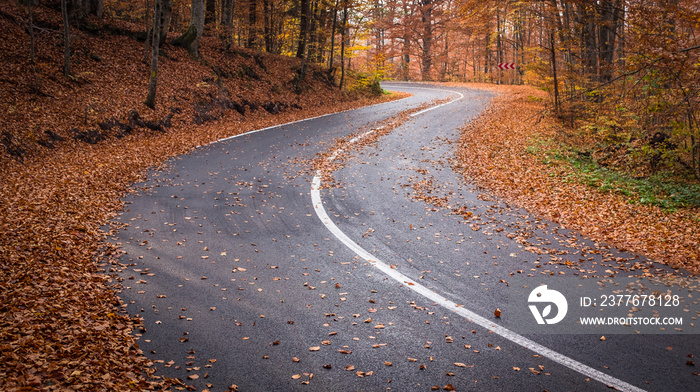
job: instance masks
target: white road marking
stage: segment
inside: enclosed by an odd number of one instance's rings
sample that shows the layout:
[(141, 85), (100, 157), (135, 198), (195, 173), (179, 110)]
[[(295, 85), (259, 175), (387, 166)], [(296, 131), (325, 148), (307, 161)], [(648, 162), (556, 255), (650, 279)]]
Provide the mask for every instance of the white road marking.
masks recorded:
[[(489, 320), (477, 314), (433, 291), (404, 275), (372, 255), (351, 239), (337, 227), (328, 215), (323, 205), (320, 194), (321, 182), (321, 174), (320, 169), (313, 178), (311, 188), (311, 197), (315, 212), (320, 220), (329, 231), (348, 248), (375, 267), (399, 283), (407, 285), (413, 291), (466, 319), (542, 356), (593, 379), (622, 391), (644, 392), (644, 390), (593, 368), (535, 342), (499, 325), (494, 324)], [(463, 98), (462, 94), (450, 91), (459, 94), (461, 97), (450, 102), (435, 106), (413, 114), (414, 116), (425, 112), (457, 101)], [(373, 131), (369, 131), (350, 141), (352, 144)], [(341, 150), (337, 150), (328, 159), (333, 160)]]
[[(264, 131), (282, 127), (294, 124), (312, 120), (325, 117), (343, 113), (348, 112), (360, 109), (356, 108), (354, 109), (349, 109), (340, 111), (302, 119), (282, 124), (275, 125), (264, 128), (253, 130), (239, 134), (223, 138), (216, 140), (204, 145), (199, 145), (195, 147), (195, 149), (214, 144), (249, 135)], [(390, 103), (400, 101), (411, 97), (406, 97), (397, 100), (380, 103), (362, 107), (362, 109), (383, 105)]]

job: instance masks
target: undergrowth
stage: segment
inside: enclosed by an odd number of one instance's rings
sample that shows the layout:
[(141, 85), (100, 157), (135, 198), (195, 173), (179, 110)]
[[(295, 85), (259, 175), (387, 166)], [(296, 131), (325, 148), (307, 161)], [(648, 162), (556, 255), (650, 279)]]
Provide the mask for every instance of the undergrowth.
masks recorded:
[(532, 139), (528, 144), (525, 152), (539, 157), (542, 162), (549, 165), (565, 165), (573, 170), (564, 173), (562, 179), (567, 182), (575, 182), (584, 184), (605, 193), (614, 193), (624, 196), (629, 203), (656, 206), (667, 212), (673, 212), (683, 208), (700, 208), (700, 183), (689, 178), (678, 178), (678, 175), (663, 171), (644, 177), (634, 177), (622, 171), (616, 170), (600, 165), (591, 155), (590, 151), (555, 142), (554, 140)]

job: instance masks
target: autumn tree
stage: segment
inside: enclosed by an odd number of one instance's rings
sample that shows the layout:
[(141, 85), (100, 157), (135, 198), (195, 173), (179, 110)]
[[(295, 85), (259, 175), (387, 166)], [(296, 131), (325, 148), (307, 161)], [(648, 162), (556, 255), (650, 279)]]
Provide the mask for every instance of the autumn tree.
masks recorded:
[(221, 22), (223, 30), (222, 38), (226, 41), (228, 45), (232, 44), (233, 25), (234, 19), (235, 4), (235, 0), (223, 0), (221, 3)]
[(155, 0), (154, 7), (153, 30), (152, 47), (151, 68), (149, 84), (149, 92), (145, 104), (152, 109), (155, 108), (158, 74), (159, 39), (157, 34), (160, 30), (162, 17), (162, 2), (168, 0)]
[(192, 0), (191, 2), (190, 23), (188, 29), (179, 37), (172, 44), (183, 46), (191, 56), (195, 57), (199, 56), (199, 47), (204, 28), (205, 10), (205, 0)]
[(257, 1), (253, 0), (248, 0), (248, 37), (246, 43), (246, 47), (252, 48), (256, 47), (257, 43), (258, 30), (257, 29), (257, 15), (258, 11), (257, 6)]
[(161, 47), (165, 44), (167, 34), (169, 30), (172, 17), (173, 7), (173, 0), (162, 0), (162, 9), (160, 21), (159, 36), (159, 47)]
[(310, 5), (310, 0), (300, 0), (300, 14), (299, 35), (298, 44), (296, 53), (296, 57), (300, 58), (304, 58), (306, 53), (306, 49), (309, 31)]

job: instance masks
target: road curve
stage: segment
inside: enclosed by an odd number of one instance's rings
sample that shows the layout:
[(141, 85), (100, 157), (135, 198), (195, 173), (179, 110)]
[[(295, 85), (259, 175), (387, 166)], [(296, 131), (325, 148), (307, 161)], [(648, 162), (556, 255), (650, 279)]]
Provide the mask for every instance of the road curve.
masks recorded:
[[(452, 170), (451, 161), (459, 128), (485, 108), (492, 94), (472, 89), (393, 83), (384, 88), (412, 92), (411, 98), (271, 128), (215, 143), (166, 162), (167, 170), (155, 171), (126, 198), (126, 210), (116, 219), (125, 225), (113, 239), (124, 249), (121, 298), (127, 303), (126, 312), (143, 316), (145, 329), (138, 344), (147, 356), (155, 360), (160, 375), (178, 378), (200, 390), (220, 391), (235, 383), (241, 391), (380, 391), (417, 391), (450, 385), (457, 390), (609, 390), (609, 385), (624, 390), (697, 390), (698, 382), (685, 365), (689, 353), (700, 353), (698, 339), (666, 335), (618, 335), (603, 342), (593, 335), (536, 335), (519, 340), (501, 332), (492, 312), (508, 298), (501, 280), (539, 257), (497, 230), (474, 230), (452, 209), (466, 205), (483, 221), (506, 227), (521, 225), (528, 212), (503, 207), (503, 203), (467, 183)], [(352, 152), (333, 175), (338, 186), (320, 190), (312, 159), (339, 148), (336, 139), (364, 134), (401, 112), (438, 100), (442, 105), (414, 115), (374, 143)], [(547, 228), (536, 234), (558, 245), (569, 233), (543, 221)], [(442, 299), (469, 311), (469, 318), (442, 305)], [(494, 324), (495, 328), (476, 321), (475, 314)]]

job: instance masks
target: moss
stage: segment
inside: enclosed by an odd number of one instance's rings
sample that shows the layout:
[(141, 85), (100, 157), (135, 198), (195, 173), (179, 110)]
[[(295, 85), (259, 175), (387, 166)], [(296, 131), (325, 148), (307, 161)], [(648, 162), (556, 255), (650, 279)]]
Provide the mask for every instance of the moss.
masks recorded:
[(197, 30), (195, 26), (190, 25), (188, 29), (180, 36), (173, 41), (173, 45), (180, 46), (184, 47), (192, 57), (198, 55), (197, 50), (193, 45), (196, 40), (197, 36)]

